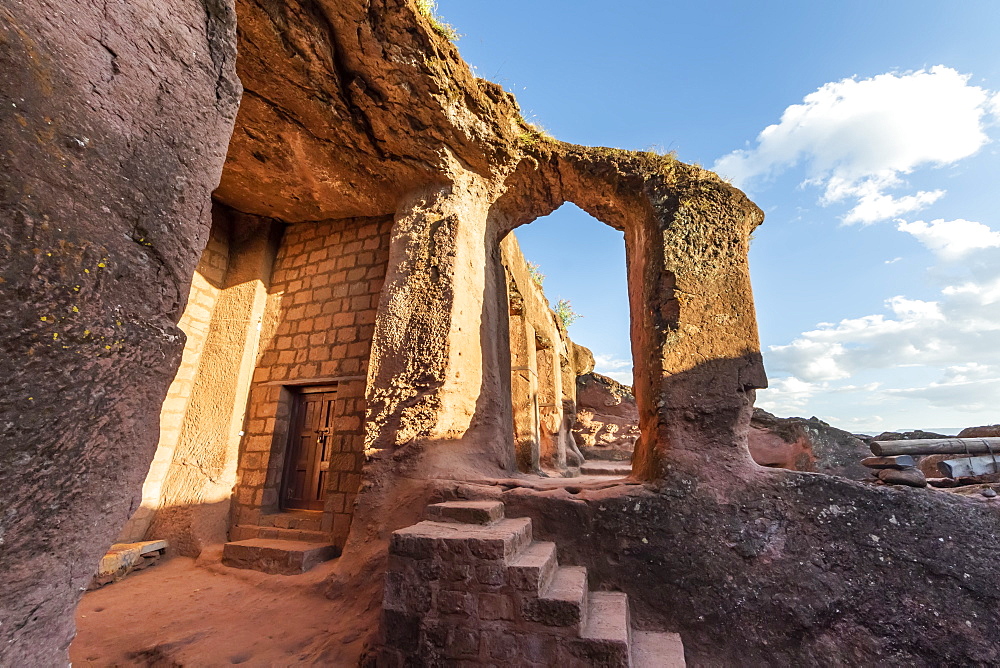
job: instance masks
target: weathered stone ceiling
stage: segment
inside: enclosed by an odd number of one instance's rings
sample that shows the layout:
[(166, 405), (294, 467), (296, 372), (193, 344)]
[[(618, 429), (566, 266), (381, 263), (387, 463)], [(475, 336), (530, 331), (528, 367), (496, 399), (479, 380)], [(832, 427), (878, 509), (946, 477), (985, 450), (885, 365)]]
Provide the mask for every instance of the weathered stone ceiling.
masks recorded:
[(366, 3), (329, 0), (238, 0), (238, 72), (245, 90), (217, 199), (239, 210), (294, 221), (391, 214), (401, 194), (438, 177), (446, 149), (472, 169), (484, 175), (508, 164), (522, 127), (516, 103), (500, 86), (474, 77), (453, 44), (436, 34), (430, 24), (403, 0), (374, 0)]

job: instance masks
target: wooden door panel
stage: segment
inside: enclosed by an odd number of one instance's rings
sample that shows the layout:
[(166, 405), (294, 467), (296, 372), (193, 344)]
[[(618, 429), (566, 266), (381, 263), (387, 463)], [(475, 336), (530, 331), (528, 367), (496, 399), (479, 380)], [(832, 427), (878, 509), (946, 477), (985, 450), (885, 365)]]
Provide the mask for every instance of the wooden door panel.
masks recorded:
[(282, 495), (282, 507), (321, 510), (324, 503), (330, 454), (332, 448), (335, 393), (327, 388), (304, 388), (296, 398), (292, 428), (290, 435)]

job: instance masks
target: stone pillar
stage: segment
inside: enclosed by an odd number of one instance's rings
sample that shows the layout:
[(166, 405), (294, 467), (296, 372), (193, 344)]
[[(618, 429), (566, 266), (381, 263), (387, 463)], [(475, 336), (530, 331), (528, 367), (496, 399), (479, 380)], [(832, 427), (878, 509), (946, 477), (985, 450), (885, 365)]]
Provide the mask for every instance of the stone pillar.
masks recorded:
[(538, 470), (540, 454), (538, 371), (534, 329), (522, 314), (510, 314), (510, 328), (511, 388), (515, 454), (518, 468), (523, 472), (533, 472)]
[(97, 3), (86, 0), (6, 2), (0, 9), (0, 267), (0, 374), (5, 380), (0, 406), (0, 561), (5, 579), (0, 591), (0, 665), (66, 665), (75, 607), (100, 559), (134, 509), (157, 442), (157, 415), (180, 360), (184, 337), (176, 325), (184, 309), (191, 278), (210, 231), (210, 194), (218, 184), (239, 99), (239, 85), (234, 69), (236, 50), (235, 16), (231, 1), (178, 0), (167, 3)]
[(187, 335), (180, 366), (172, 382), (160, 411), (160, 436), (155, 455), (143, 484), (140, 506), (129, 519), (118, 537), (117, 542), (135, 542), (143, 540), (160, 504), (163, 484), (173, 461), (175, 449), (181, 438), (187, 409), (199, 370), (201, 357), (210, 330), (213, 311), (224, 287), (229, 261), (229, 222), (219, 207), (213, 207), (213, 222), (210, 239), (202, 255), (193, 278), (186, 308), (178, 326)]
[(462, 476), (503, 475), (513, 469), (513, 454), (509, 445), (510, 425), (504, 423), (500, 393), (507, 383), (500, 378), (496, 341), (483, 334), (496, 331), (503, 286), (494, 240), (488, 240), (487, 214), (493, 196), (482, 179), (455, 166), (450, 185), (419, 191), (401, 201), (391, 237), (389, 263), (375, 330), (368, 378), (366, 450), (371, 456), (408, 446), (423, 452), (422, 465), (427, 476)]
[(705, 478), (747, 475), (755, 468), (746, 446), (755, 388), (767, 387), (760, 353), (747, 259), (750, 232), (764, 219), (761, 213), (740, 191), (715, 179), (666, 185), (651, 183), (653, 208), (648, 215), (635, 219), (626, 229), (636, 394), (642, 435), (635, 448), (633, 471), (649, 480), (669, 475), (672, 469)]
[(188, 556), (198, 556), (203, 548), (226, 540), (231, 496), (236, 479), (236, 466), (251, 382), (258, 355), (258, 344), (272, 270), (281, 232), (280, 223), (243, 214), (235, 214), (231, 221), (229, 261), (224, 287), (215, 303), (179, 437), (172, 450), (173, 456), (161, 486), (158, 508), (147, 534), (149, 538), (166, 539), (176, 552)]
[(560, 365), (560, 341), (546, 338), (536, 350), (538, 378), (538, 396), (540, 416), (539, 434), (540, 438), (540, 459), (543, 465), (562, 471), (566, 466), (566, 450), (565, 433), (567, 428), (563, 418), (563, 402), (562, 371)]

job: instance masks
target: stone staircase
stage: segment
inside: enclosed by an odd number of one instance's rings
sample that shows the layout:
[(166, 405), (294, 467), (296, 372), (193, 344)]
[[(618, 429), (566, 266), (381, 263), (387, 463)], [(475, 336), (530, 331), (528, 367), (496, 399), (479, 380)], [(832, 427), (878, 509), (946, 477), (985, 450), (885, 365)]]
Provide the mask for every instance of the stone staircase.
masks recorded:
[(222, 563), (227, 566), (261, 571), (272, 574), (294, 575), (306, 572), (318, 564), (340, 556), (340, 549), (330, 541), (330, 532), (322, 530), (323, 513), (314, 511), (286, 511), (260, 516), (259, 525), (235, 525), (230, 530), (231, 541), (224, 546)]
[(587, 460), (581, 465), (580, 472), (581, 475), (595, 475), (621, 477), (627, 477), (631, 475), (632, 465), (630, 461)]
[(505, 518), (503, 503), (490, 501), (447, 502), (428, 507), (428, 520), (392, 533), (383, 604), (382, 641), (375, 665), (388, 668), (407, 666), (523, 666), (672, 668), (685, 666), (681, 637), (673, 633), (632, 632), (627, 594), (616, 592), (589, 591), (586, 568), (558, 565), (555, 543), (533, 541), (531, 518)]

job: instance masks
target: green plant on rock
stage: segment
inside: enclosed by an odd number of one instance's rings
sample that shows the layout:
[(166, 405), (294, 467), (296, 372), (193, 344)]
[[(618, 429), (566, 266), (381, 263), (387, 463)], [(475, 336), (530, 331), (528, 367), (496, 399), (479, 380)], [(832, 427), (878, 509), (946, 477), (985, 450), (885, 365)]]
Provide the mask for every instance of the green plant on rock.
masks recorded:
[(673, 162), (678, 160), (676, 149), (668, 149), (660, 145), (650, 145), (645, 152), (662, 158), (666, 158)]
[(531, 148), (535, 146), (540, 142), (554, 141), (554, 138), (543, 128), (539, 125), (527, 122), (522, 119), (522, 124), (524, 131), (519, 135), (518, 139), (521, 144), (527, 148)]
[(446, 39), (453, 42), (458, 41), (461, 36), (453, 26), (441, 20), (437, 13), (437, 0), (416, 0), (416, 5), (419, 12), (422, 15), (429, 21), (434, 31)]
[(583, 316), (575, 312), (572, 308), (570, 300), (560, 298), (553, 308), (554, 312), (564, 328), (568, 329), (573, 323)]
[(546, 275), (540, 271), (540, 265), (537, 263), (527, 262), (528, 273), (535, 284), (541, 289)]

